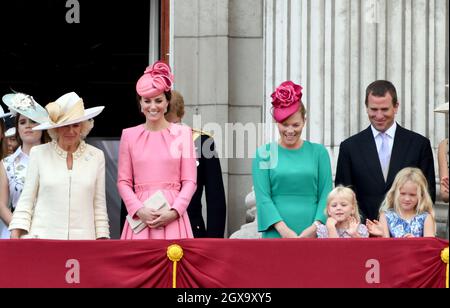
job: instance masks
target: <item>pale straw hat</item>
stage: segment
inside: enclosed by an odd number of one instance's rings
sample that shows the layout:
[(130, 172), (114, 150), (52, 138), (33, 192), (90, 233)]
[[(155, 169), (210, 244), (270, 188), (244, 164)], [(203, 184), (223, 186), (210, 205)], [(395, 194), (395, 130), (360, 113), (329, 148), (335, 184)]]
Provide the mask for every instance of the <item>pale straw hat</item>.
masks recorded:
[(54, 102), (49, 104), (45, 107), (48, 112), (48, 118), (46, 122), (33, 128), (33, 130), (45, 130), (57, 128), (83, 122), (93, 118), (100, 114), (104, 110), (105, 106), (102, 106), (85, 109), (83, 101), (76, 93), (72, 92), (64, 95), (59, 98)]

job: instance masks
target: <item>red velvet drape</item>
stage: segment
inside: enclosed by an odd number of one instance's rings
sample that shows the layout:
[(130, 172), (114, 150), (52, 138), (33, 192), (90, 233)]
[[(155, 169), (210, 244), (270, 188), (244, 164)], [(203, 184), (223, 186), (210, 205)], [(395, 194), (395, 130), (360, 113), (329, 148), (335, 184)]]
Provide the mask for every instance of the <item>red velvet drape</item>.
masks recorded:
[[(440, 258), (441, 251), (448, 246), (448, 241), (430, 238), (418, 238), (416, 239), (324, 239), (244, 240), (198, 239), (167, 241), (76, 241), (4, 240), (0, 241), (0, 287), (159, 287), (168, 288), (172, 286), (172, 262), (167, 259), (167, 247), (173, 244), (178, 244), (184, 249), (184, 256), (177, 266), (177, 287), (236, 288), (325, 287), (445, 287), (445, 278), (446, 266)], [(79, 266), (79, 284), (68, 284), (65, 275), (74, 268), (70, 266), (66, 267), (68, 260), (75, 260)], [(376, 278), (367, 281), (366, 276)]]

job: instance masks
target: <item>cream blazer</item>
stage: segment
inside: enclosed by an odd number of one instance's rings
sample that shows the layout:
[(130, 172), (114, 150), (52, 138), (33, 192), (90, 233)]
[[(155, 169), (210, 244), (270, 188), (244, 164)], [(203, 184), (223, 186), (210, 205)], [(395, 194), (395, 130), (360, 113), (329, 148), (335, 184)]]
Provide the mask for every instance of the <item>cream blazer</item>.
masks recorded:
[(107, 212), (105, 192), (105, 159), (102, 151), (94, 147), (82, 142), (77, 150), (73, 155), (73, 170), (68, 170), (66, 161), (67, 153), (60, 148), (55, 141), (42, 145), (33, 147), (30, 153), (29, 164), (24, 188), (10, 223), (9, 230), (22, 229), (29, 233), (23, 238), (32, 238), (66, 240), (92, 240), (100, 238), (109, 238), (109, 222)]

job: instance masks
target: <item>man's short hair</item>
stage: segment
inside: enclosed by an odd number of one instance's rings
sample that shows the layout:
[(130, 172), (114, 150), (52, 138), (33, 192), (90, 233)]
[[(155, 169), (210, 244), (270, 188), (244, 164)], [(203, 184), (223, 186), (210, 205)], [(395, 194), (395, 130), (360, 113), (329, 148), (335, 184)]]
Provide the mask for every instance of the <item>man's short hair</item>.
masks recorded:
[(377, 80), (369, 85), (366, 90), (366, 95), (365, 102), (366, 108), (368, 105), (368, 101), (369, 95), (371, 95), (377, 97), (385, 97), (387, 92), (391, 95), (393, 104), (394, 107), (398, 105), (398, 101), (397, 92), (395, 87), (390, 81), (384, 80)]

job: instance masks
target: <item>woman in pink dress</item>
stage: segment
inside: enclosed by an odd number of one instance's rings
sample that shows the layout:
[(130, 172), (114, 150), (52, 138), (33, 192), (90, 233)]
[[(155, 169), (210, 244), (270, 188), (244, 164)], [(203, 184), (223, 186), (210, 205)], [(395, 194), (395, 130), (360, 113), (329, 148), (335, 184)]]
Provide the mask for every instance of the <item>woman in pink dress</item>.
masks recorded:
[[(139, 105), (146, 119), (145, 124), (123, 130), (120, 144), (118, 168), (118, 190), (126, 206), (129, 217), (144, 222), (145, 228), (140, 231), (133, 231), (127, 218), (122, 234), (121, 239), (169, 239), (192, 238), (193, 236), (187, 212), (187, 207), (196, 189), (196, 161), (191, 128), (169, 123), (163, 115), (168, 111), (173, 81), (173, 76), (169, 66), (159, 61), (147, 69), (136, 85), (137, 92), (140, 97)], [(144, 206), (144, 202), (158, 191), (162, 192), (169, 204), (168, 208), (156, 210)]]

